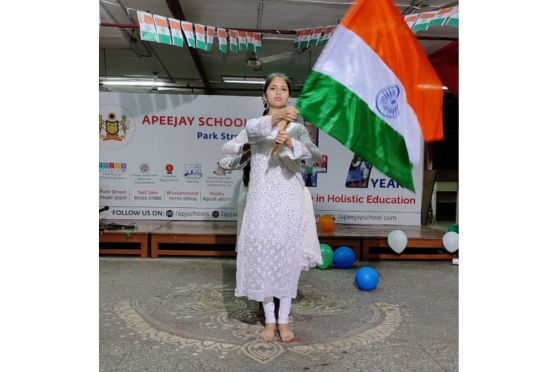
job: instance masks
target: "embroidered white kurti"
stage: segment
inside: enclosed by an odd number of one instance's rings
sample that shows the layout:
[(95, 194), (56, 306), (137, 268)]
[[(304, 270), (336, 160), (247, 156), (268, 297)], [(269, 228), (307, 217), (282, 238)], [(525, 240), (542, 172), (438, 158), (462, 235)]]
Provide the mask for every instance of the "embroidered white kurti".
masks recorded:
[[(315, 223), (308, 224), (305, 215), (304, 185), (299, 171), (301, 159), (310, 159), (312, 155), (306, 146), (296, 138), (309, 135), (302, 124), (291, 123), (287, 129), (292, 139), (293, 151), (281, 145), (276, 156), (269, 156), (278, 131), (276, 127), (272, 127), (270, 115), (256, 119), (248, 120), (246, 128), (251, 148), (251, 169), (246, 208), (244, 214), (238, 244), (236, 283), (235, 296), (246, 296), (250, 299), (260, 301), (267, 297), (296, 297), (298, 283), (301, 271), (321, 261), (321, 256), (305, 257), (303, 248), (304, 240), (309, 234), (311, 228), (315, 229)], [(320, 246), (316, 238), (314, 245)]]

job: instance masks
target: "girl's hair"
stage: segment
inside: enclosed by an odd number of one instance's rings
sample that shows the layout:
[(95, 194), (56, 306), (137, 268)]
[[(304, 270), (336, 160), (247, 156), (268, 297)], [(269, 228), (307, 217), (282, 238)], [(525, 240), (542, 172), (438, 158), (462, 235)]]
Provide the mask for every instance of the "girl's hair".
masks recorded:
[(286, 83), (288, 88), (288, 92), (290, 96), (291, 92), (292, 85), (290, 80), (285, 74), (276, 72), (268, 75), (266, 78), (263, 91), (265, 95), (265, 93), (270, 84), (273, 79), (277, 77), (282, 78)]
[(242, 180), (245, 186), (248, 187), (249, 183), (250, 173), (250, 167), (251, 165), (249, 161), (246, 166), (243, 169), (243, 176)]
[[(290, 80), (285, 74), (277, 72), (276, 72), (269, 74), (266, 78), (263, 90), (264, 97), (267, 90), (271, 82), (274, 78), (278, 77), (282, 79), (286, 82), (288, 90), (288, 93), (290, 96), (291, 92), (292, 85)], [(266, 110), (265, 108), (263, 115), (267, 115), (269, 111), (268, 107)]]

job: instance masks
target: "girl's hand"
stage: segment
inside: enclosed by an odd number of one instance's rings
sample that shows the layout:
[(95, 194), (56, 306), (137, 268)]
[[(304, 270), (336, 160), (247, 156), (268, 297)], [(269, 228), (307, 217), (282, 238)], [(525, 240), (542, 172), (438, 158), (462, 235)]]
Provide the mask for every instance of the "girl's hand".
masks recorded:
[(279, 132), (275, 139), (275, 143), (285, 145), (291, 149), (292, 150), (293, 149), (292, 142), (292, 141), (289, 135), (286, 130), (283, 129), (279, 131)]
[(272, 114), (272, 121), (273, 125), (275, 125), (281, 121), (283, 120), (289, 122), (295, 121), (298, 116), (299, 112), (296, 108), (292, 107), (289, 106), (279, 110)]

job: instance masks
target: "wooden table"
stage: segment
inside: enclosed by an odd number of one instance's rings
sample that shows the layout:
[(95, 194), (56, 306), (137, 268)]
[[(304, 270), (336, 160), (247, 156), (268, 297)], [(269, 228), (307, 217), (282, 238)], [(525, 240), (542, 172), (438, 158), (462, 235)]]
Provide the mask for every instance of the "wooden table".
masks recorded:
[(193, 245), (197, 244), (206, 245), (227, 244), (232, 245), (236, 245), (236, 221), (231, 222), (193, 221), (174, 221), (157, 229), (151, 233), (151, 257), (155, 258), (162, 255), (215, 256), (236, 256), (236, 252), (219, 249), (194, 250), (192, 249), (161, 249), (160, 244), (188, 244)]
[(139, 248), (124, 248), (120, 247), (110, 248), (100, 248), (100, 254), (113, 254), (134, 255), (138, 255), (143, 258), (148, 258), (149, 240), (149, 234), (158, 228), (171, 222), (169, 221), (133, 220), (101, 220), (104, 224), (114, 223), (123, 225), (136, 224), (136, 227), (132, 229), (126, 229), (104, 230), (99, 234), (99, 243), (135, 243), (139, 244)]

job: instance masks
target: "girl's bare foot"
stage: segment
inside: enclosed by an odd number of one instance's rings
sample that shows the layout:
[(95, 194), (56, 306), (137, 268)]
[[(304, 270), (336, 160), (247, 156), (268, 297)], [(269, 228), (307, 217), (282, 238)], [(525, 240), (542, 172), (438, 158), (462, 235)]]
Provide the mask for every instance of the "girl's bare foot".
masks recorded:
[(279, 324), (278, 327), (279, 334), (282, 341), (289, 341), (293, 339), (294, 337), (294, 335), (292, 331), (287, 324)]
[(267, 323), (262, 331), (261, 336), (265, 341), (272, 341), (274, 337), (276, 328), (276, 325), (273, 323)]

